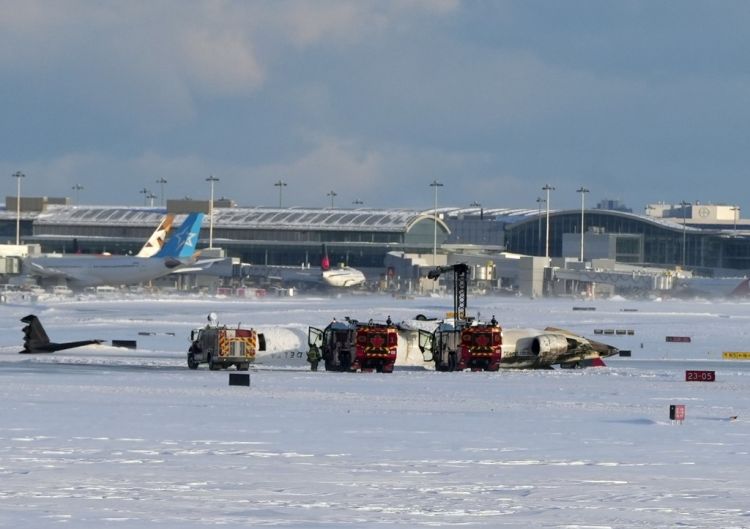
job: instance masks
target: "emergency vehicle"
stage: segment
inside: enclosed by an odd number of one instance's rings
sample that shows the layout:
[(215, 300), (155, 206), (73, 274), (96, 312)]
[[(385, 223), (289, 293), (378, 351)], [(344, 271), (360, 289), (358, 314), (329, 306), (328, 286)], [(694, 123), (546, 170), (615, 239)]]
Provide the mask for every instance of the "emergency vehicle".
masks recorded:
[(448, 320), (442, 321), (432, 333), (419, 330), (419, 346), (425, 356), (426, 361), (433, 360), (437, 371), (460, 371), (465, 369), (495, 371), (499, 369), (502, 356), (502, 329), (494, 318), (488, 323), (474, 321)]
[(187, 364), (190, 369), (197, 369), (200, 364), (207, 363), (211, 371), (229, 367), (233, 365), (239, 370), (248, 370), (250, 363), (254, 362), (256, 351), (265, 351), (265, 339), (263, 333), (257, 333), (254, 329), (232, 328), (222, 325), (218, 325), (216, 316), (213, 312), (209, 317), (209, 322), (205, 327), (193, 330), (190, 337), (191, 343), (187, 356)]
[(319, 351), (327, 371), (374, 371), (388, 373), (393, 371), (397, 355), (398, 337), (397, 328), (388, 317), (386, 323), (376, 323), (371, 320), (367, 324), (347, 317), (344, 321), (333, 320), (324, 330), (313, 327), (309, 327), (308, 338), (308, 344), (311, 349), (315, 348)]

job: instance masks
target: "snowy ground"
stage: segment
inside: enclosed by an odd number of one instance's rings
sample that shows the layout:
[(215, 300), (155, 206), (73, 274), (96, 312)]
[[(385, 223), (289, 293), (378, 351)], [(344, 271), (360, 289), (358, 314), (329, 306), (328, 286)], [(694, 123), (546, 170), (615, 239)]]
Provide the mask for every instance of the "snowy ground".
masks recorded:
[[(292, 337), (289, 349), (304, 348), (307, 325), (324, 327), (333, 316), (400, 320), (422, 314), (439, 316), (451, 307), (450, 298), (352, 297), (272, 299), (242, 302), (216, 299), (53, 300), (0, 305), (0, 527), (140, 527), (183, 528), (222, 525), (232, 527), (554, 527), (558, 528), (685, 527), (750, 527), (750, 474), (750, 362), (721, 360), (721, 351), (749, 351), (750, 303), (527, 300), (512, 298), (470, 298), (470, 310), (494, 316), (506, 327), (557, 325), (632, 351), (634, 357), (609, 360), (607, 369), (498, 372), (494, 373), (443, 373), (401, 368), (392, 374), (344, 374), (258, 367), (251, 375), (251, 388), (228, 386), (228, 372), (188, 371), (184, 360), (189, 330), (204, 323), (207, 312), (216, 311), (224, 322), (284, 329)], [(136, 352), (97, 346), (39, 356), (20, 355), (22, 316), (37, 313), (54, 341), (94, 338), (139, 340)], [(716, 383), (685, 383), (685, 369), (716, 369)], [(687, 420), (681, 425), (668, 421), (669, 404), (686, 404)], [(593, 329), (634, 329), (634, 336), (596, 336)], [(665, 343), (666, 335), (691, 336), (690, 344)], [(596, 311), (573, 311), (579, 306), (594, 306)]]

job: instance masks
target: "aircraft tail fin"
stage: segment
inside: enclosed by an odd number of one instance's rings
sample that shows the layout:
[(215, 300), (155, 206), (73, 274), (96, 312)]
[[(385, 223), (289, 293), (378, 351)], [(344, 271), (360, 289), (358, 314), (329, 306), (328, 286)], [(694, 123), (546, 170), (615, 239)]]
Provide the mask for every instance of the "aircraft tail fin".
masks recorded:
[(326, 244), (322, 245), (321, 269), (321, 270), (326, 271), (330, 269), (330, 260), (328, 255), (327, 248)]
[(151, 257), (157, 254), (162, 249), (167, 238), (172, 228), (174, 218), (174, 214), (167, 214), (160, 223), (141, 249), (136, 255), (139, 257)]
[(155, 257), (167, 257), (180, 258), (191, 257), (194, 255), (199, 234), (204, 215), (203, 213), (190, 213), (183, 222), (178, 229), (173, 232), (166, 241), (164, 245), (155, 255)]
[(21, 322), (28, 324), (22, 328), (24, 335), (24, 349), (19, 353), (23, 354), (52, 353), (56, 351), (68, 349), (94, 344), (101, 344), (103, 340), (94, 339), (60, 343), (50, 342), (49, 338), (37, 316), (30, 314), (21, 319)]
[(28, 324), (23, 327), (24, 339), (24, 352), (31, 352), (37, 348), (47, 346), (50, 342), (49, 338), (37, 316), (32, 314), (29, 314), (21, 319), (21, 322)]

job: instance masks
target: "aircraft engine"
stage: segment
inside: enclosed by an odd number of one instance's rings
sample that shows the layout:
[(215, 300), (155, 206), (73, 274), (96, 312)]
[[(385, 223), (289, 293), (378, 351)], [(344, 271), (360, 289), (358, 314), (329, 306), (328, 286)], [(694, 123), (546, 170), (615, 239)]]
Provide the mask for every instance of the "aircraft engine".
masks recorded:
[(557, 355), (566, 353), (569, 347), (568, 342), (565, 336), (557, 334), (543, 334), (534, 337), (531, 347), (534, 355), (544, 357), (551, 355)]

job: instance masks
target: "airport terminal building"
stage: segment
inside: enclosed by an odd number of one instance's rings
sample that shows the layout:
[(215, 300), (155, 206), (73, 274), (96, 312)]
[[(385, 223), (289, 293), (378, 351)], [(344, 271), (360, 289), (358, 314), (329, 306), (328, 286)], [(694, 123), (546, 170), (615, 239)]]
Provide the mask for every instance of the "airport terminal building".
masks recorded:
[[(432, 210), (358, 208), (354, 209), (310, 208), (237, 207), (227, 200), (215, 202), (212, 220), (205, 218), (199, 247), (221, 247), (227, 256), (255, 265), (318, 266), (325, 243), (332, 263), (342, 263), (364, 270), (370, 279), (382, 276), (393, 263), (393, 255), (426, 257), (406, 263), (400, 273), (416, 275), (415, 266), (432, 266), (433, 247), (437, 250), (439, 264), (475, 256), (484, 263), (505, 252), (543, 258), (547, 250), (550, 258), (579, 258), (581, 247), (581, 210), (544, 211), (537, 209), (482, 208), (439, 208), (437, 218)], [(745, 275), (750, 269), (750, 223), (737, 217), (737, 207), (695, 203), (690, 205), (652, 207), (652, 215), (641, 215), (618, 210), (590, 209), (583, 212), (584, 262), (600, 258), (633, 265), (694, 269), (705, 275)], [(187, 211), (208, 211), (208, 201), (169, 200), (166, 208), (153, 207), (79, 206), (30, 198), (21, 200), (21, 218), (17, 220), (15, 197), (8, 197), (5, 210), (0, 209), (0, 232), (5, 243), (13, 243), (18, 225), (23, 244), (38, 244), (42, 252), (135, 254), (167, 212), (178, 214), (177, 223)], [(533, 267), (545, 266), (545, 261), (536, 261)], [(549, 221), (549, 242), (544, 244)]]

